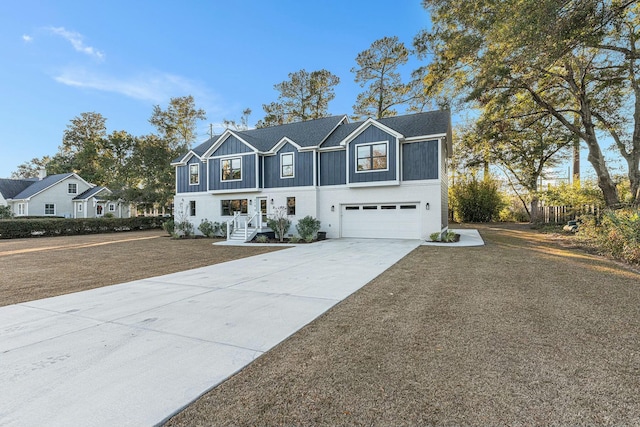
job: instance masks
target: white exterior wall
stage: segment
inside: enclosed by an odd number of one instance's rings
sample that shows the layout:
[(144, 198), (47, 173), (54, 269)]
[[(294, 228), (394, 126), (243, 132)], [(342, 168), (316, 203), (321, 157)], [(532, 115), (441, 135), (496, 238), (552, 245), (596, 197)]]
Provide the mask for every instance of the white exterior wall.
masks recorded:
[[(45, 216), (45, 204), (55, 203), (55, 216), (62, 216), (74, 218), (74, 207), (73, 198), (90, 188), (86, 183), (72, 176), (58, 183), (36, 195), (30, 198), (28, 202), (28, 207), (27, 214), (33, 216)], [(74, 194), (68, 194), (68, 186), (71, 182), (77, 184), (77, 192)], [(21, 202), (17, 201), (13, 205)]]
[[(266, 189), (260, 192), (213, 194), (207, 193), (183, 193), (176, 195), (174, 202), (175, 209), (174, 218), (180, 220), (180, 210), (186, 213), (184, 217), (193, 223), (197, 234), (201, 234), (197, 229), (203, 219), (221, 223), (228, 221), (233, 217), (221, 215), (221, 201), (231, 199), (247, 199), (251, 202), (248, 206), (248, 216), (252, 216), (259, 206), (258, 198), (266, 197), (268, 214), (272, 214), (277, 207), (286, 206), (286, 197), (296, 197), (296, 215), (290, 217), (292, 224), (288, 234), (296, 235), (296, 225), (298, 220), (308, 215), (321, 220), (321, 231), (326, 231), (329, 238), (341, 238), (341, 217), (343, 204), (385, 204), (418, 203), (419, 225), (415, 239), (427, 239), (431, 233), (441, 232), (441, 222), (442, 202), (440, 180), (426, 180), (422, 181), (406, 181), (398, 186), (380, 186), (351, 188), (345, 185), (333, 186)], [(189, 216), (189, 204), (191, 200), (196, 201), (196, 217)], [(428, 202), (429, 210), (425, 209)]]
[[(291, 188), (275, 188), (265, 189), (261, 192), (255, 191), (250, 192), (214, 194), (201, 192), (195, 193), (179, 193), (174, 198), (174, 219), (178, 221), (185, 218), (194, 224), (196, 234), (201, 234), (197, 228), (203, 219), (221, 223), (231, 220), (232, 216), (222, 216), (221, 200), (227, 200), (244, 199), (248, 200), (247, 216), (252, 216), (259, 208), (259, 198), (267, 198), (267, 215), (271, 215), (279, 206), (286, 206), (286, 197), (296, 197), (296, 215), (290, 216), (292, 223), (288, 234), (297, 235), (296, 228), (297, 220), (309, 215), (317, 219), (317, 189), (313, 187), (293, 187)], [(189, 216), (190, 201), (196, 201), (196, 217)]]
[[(341, 238), (341, 222), (342, 206), (346, 204), (386, 203), (390, 204), (405, 203), (418, 203), (418, 212), (420, 220), (419, 235), (415, 235), (415, 239), (426, 239), (431, 233), (440, 231), (441, 195), (439, 180), (427, 180), (423, 181), (405, 181), (399, 186), (349, 188), (343, 185), (339, 186), (323, 186), (319, 192), (318, 203), (318, 218), (321, 222), (321, 231), (326, 231), (329, 238)], [(426, 203), (429, 203), (429, 210), (426, 209)]]

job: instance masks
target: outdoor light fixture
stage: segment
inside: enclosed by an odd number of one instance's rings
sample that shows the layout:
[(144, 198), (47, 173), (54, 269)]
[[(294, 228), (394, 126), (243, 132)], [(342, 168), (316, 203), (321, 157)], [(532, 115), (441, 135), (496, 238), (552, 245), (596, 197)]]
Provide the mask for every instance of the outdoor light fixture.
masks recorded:
[(271, 205), (275, 204), (274, 203), (274, 201), (273, 197), (270, 201)]
[(331, 211), (334, 212), (335, 211), (335, 207), (333, 204), (331, 207)]
[(251, 205), (252, 205), (252, 201), (250, 198), (249, 203)]
[(426, 203), (426, 210), (429, 210), (430, 208), (430, 204), (428, 203)]

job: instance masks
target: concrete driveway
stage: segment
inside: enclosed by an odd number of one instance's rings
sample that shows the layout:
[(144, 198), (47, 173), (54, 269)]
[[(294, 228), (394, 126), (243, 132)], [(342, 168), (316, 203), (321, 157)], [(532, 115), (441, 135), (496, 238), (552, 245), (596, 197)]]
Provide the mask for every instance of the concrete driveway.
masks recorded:
[(193, 270), (0, 308), (0, 425), (41, 426), (70, 426), (155, 425), (161, 423), (198, 397), (242, 368), (380, 274), (422, 243), (416, 240), (336, 239), (293, 248)]

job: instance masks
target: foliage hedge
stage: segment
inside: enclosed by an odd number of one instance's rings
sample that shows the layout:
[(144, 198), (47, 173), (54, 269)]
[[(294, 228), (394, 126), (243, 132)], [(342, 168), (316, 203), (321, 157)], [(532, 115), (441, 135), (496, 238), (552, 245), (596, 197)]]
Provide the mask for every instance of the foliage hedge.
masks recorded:
[(636, 208), (628, 208), (614, 211), (606, 211), (603, 215), (601, 219), (591, 216), (584, 216), (580, 218), (582, 222), (578, 229), (578, 236), (596, 246), (601, 252), (623, 260), (633, 264), (640, 265), (640, 209)]
[(156, 217), (134, 217), (132, 218), (103, 218), (69, 219), (50, 218), (42, 219), (20, 219), (0, 220), (0, 239), (22, 238), (46, 236), (63, 236), (89, 234), (107, 233), (125, 231), (142, 230), (162, 228), (162, 224), (170, 218)]

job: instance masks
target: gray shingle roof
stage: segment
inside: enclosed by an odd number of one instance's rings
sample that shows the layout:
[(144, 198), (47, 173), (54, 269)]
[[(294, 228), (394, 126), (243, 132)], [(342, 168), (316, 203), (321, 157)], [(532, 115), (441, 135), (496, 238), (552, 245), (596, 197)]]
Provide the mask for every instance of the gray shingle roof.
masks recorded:
[(446, 110), (435, 111), (419, 113), (408, 115), (384, 118), (377, 121), (388, 127), (397, 131), (404, 135), (405, 138), (439, 134), (446, 134), (449, 132), (450, 120), (450, 112)]
[(14, 196), (13, 199), (24, 199), (28, 198), (53, 185), (69, 177), (75, 175), (72, 173), (62, 174), (52, 175), (48, 176), (41, 180), (36, 181), (31, 185), (27, 187), (22, 191)]
[(39, 180), (36, 178), (31, 178), (27, 179), (0, 179), (0, 194), (6, 199), (10, 199), (23, 191), (28, 187), (29, 187)]
[(98, 186), (89, 189), (80, 194), (73, 198), (73, 200), (86, 200), (104, 190), (107, 190), (106, 187)]
[[(286, 124), (278, 126), (242, 131), (234, 131), (238, 136), (261, 152), (268, 152), (281, 140), (286, 137), (302, 147), (312, 147), (317, 146), (324, 140), (321, 147), (335, 147), (361, 125), (364, 121), (352, 123), (341, 123), (346, 116), (334, 116), (313, 120)], [(378, 122), (402, 134), (406, 138), (439, 134), (445, 134), (450, 135), (450, 112), (446, 110), (441, 110), (380, 119)], [(220, 136), (216, 136), (204, 142), (191, 150), (200, 157), (219, 140)], [(183, 156), (173, 162), (178, 162), (182, 160)]]
[(237, 132), (236, 133), (243, 138), (247, 137), (252, 140), (244, 139), (253, 145), (260, 151), (270, 151), (282, 138), (286, 137), (302, 147), (309, 147), (316, 146), (343, 120), (344, 116), (332, 116), (319, 119), (293, 123), (270, 127)]

